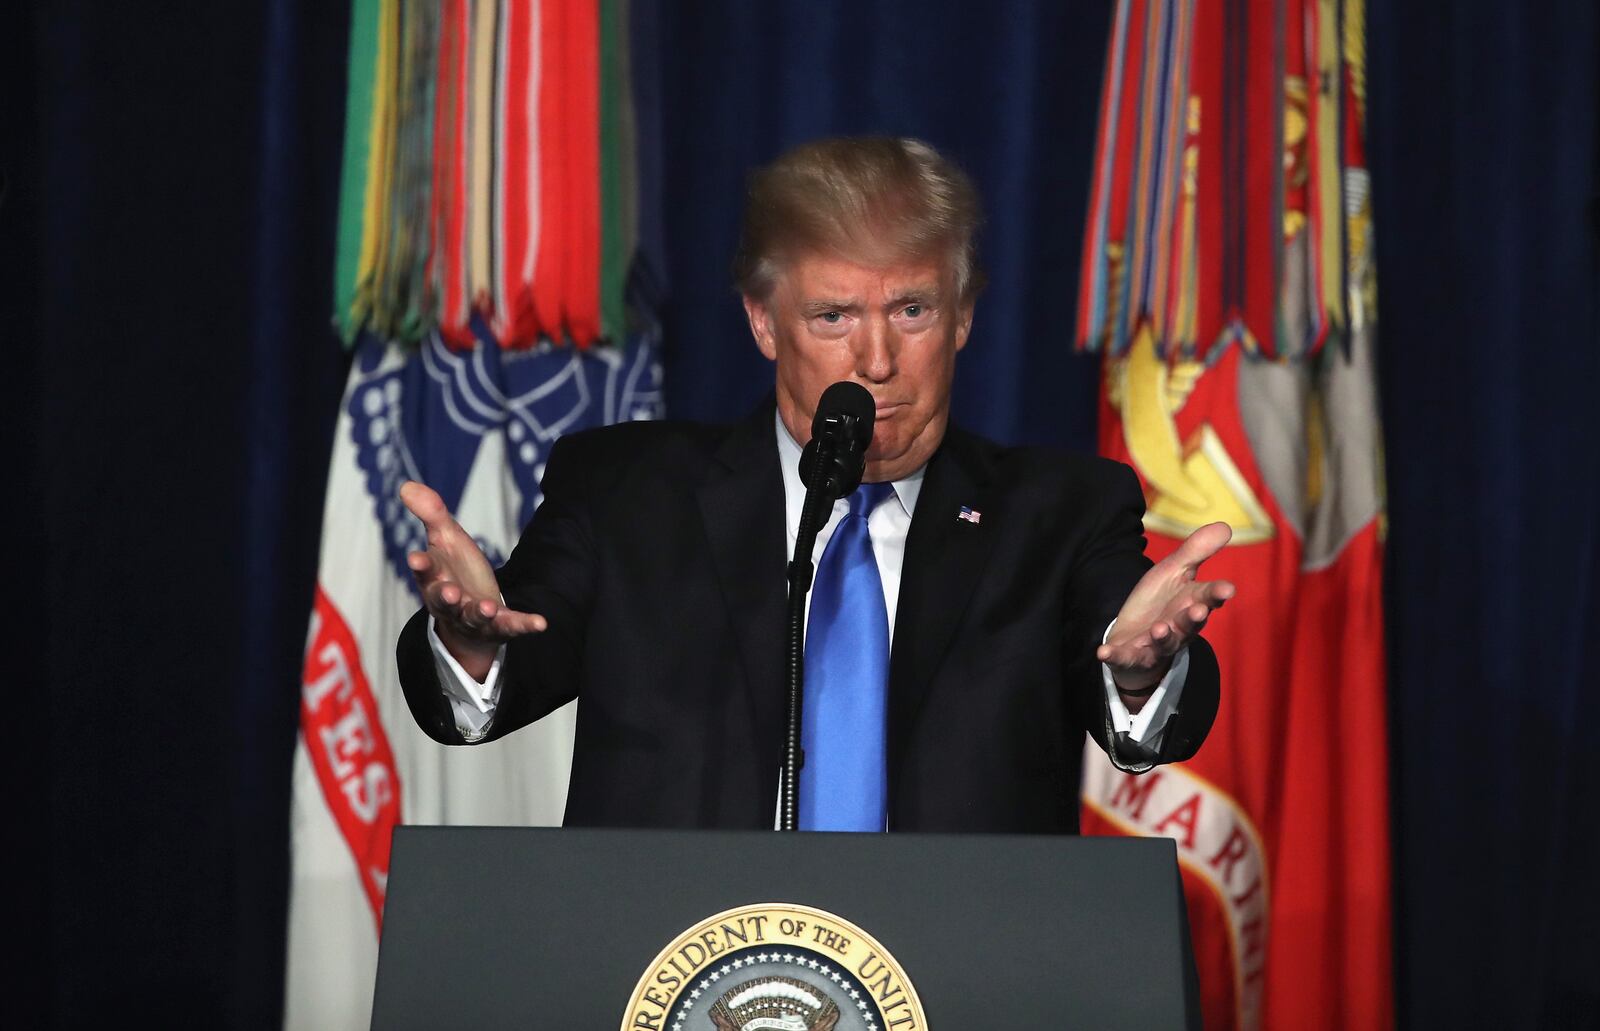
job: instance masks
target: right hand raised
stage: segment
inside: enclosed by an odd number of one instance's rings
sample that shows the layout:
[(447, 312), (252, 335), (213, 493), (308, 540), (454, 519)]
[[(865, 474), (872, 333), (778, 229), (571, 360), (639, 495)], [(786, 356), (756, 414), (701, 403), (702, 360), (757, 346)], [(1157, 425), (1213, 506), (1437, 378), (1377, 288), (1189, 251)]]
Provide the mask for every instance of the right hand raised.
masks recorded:
[(471, 676), (483, 681), (501, 645), (517, 636), (546, 630), (547, 620), (540, 614), (518, 612), (503, 605), (493, 569), (471, 536), (457, 523), (437, 493), (418, 481), (406, 481), (398, 494), (408, 510), (425, 525), (428, 550), (410, 552), (406, 558), (426, 607), (435, 620), (435, 630), (444, 645)]

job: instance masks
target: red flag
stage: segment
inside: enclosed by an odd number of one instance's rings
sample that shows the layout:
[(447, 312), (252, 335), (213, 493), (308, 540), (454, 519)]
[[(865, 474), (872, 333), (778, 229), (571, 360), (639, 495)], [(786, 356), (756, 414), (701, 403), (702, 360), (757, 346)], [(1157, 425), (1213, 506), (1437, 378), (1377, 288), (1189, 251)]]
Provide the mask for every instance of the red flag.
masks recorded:
[[(1360, 4), (1304, 0), (1291, 13), (1269, 0), (1192, 0), (1194, 28), (1179, 136), (1177, 102), (1150, 103), (1149, 76), (1138, 80), (1140, 95), (1105, 98), (1090, 214), (1080, 321), (1082, 343), (1107, 345), (1101, 425), (1101, 452), (1135, 466), (1145, 487), (1151, 556), (1160, 559), (1198, 526), (1221, 519), (1234, 528), (1234, 543), (1206, 566), (1206, 577), (1231, 579), (1239, 591), (1206, 632), (1224, 670), (1224, 702), (1211, 736), (1195, 759), (1136, 778), (1117, 771), (1092, 747), (1085, 762), (1085, 831), (1166, 835), (1177, 840), (1187, 890), (1207, 1027), (1383, 1028), (1392, 1026), (1385, 668), (1381, 599), (1383, 518), (1373, 357), (1371, 223), (1359, 137), (1365, 107)], [(1169, 46), (1183, 20), (1184, 0), (1121, 0), (1114, 25), (1106, 89), (1136, 81), (1109, 68), (1183, 64)], [(1175, 203), (1129, 204), (1123, 221), (1110, 217), (1119, 196), (1137, 196), (1169, 154), (1149, 155), (1179, 138), (1184, 151)], [(1167, 8), (1144, 23), (1167, 31), (1141, 38), (1130, 15), (1148, 4)], [(1166, 121), (1153, 127), (1110, 116), (1132, 108)]]

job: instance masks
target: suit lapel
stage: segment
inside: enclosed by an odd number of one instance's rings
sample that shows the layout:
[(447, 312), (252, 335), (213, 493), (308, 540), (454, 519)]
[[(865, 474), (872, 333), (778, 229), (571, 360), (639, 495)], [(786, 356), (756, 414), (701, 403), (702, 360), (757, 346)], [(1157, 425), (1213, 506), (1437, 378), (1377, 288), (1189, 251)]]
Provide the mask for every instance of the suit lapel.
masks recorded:
[(892, 754), (918, 716), (935, 673), (944, 658), (986, 562), (994, 529), (991, 512), (976, 524), (958, 517), (964, 505), (982, 514), (988, 499), (988, 468), (972, 439), (953, 427), (929, 466), (909, 531), (902, 570), (890, 674), (890, 746)]
[(783, 692), (782, 636), (786, 595), (784, 489), (774, 434), (773, 405), (767, 402), (748, 419), (734, 428), (717, 451), (711, 472), (696, 491), (718, 581), (726, 601), (730, 625), (737, 640), (756, 727), (763, 749), (771, 751), (771, 760), (762, 767), (776, 770), (780, 746)]

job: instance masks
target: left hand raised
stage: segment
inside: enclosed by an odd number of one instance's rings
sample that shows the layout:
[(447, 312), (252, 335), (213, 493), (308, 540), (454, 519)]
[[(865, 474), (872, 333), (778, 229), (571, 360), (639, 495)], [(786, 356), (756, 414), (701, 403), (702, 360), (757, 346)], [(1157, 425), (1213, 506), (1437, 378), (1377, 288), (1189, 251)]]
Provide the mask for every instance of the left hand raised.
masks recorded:
[(1212, 611), (1221, 607), (1235, 592), (1234, 584), (1226, 581), (1201, 581), (1196, 578), (1201, 564), (1221, 550), (1232, 537), (1227, 523), (1215, 522), (1197, 529), (1170, 555), (1154, 565), (1140, 580), (1120, 609), (1110, 637), (1097, 649), (1096, 658), (1109, 667), (1120, 692), (1143, 692), (1159, 683), (1170, 667), (1174, 655), (1201, 631)]

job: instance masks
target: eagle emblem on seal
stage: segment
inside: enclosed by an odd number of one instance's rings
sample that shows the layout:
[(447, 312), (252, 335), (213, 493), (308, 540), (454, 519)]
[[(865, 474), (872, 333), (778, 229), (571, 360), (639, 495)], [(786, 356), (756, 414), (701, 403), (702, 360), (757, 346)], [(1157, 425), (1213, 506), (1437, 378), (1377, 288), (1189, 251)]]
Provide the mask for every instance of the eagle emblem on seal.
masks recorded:
[(837, 1005), (810, 985), (797, 979), (773, 976), (747, 981), (729, 990), (718, 999), (708, 1013), (719, 1031), (833, 1031), (840, 1017)]

